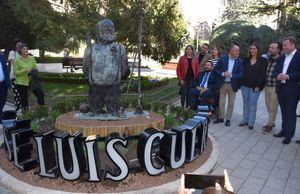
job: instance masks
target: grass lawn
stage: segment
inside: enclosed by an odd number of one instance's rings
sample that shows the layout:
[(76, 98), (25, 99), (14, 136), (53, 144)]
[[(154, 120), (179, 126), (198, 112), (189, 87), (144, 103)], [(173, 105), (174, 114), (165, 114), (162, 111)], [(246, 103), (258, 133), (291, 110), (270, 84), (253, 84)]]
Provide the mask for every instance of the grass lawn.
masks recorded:
[[(62, 83), (42, 82), (42, 86), (44, 91), (46, 95), (45, 100), (47, 104), (52, 104), (58, 101), (63, 100), (67, 100), (77, 98), (87, 98), (88, 94), (88, 84)], [(152, 89), (142, 88), (142, 100), (153, 103), (158, 102), (164, 102), (168, 103), (179, 97), (178, 90), (179, 92), (178, 82), (179, 81), (175, 78), (170, 79), (168, 84)], [(128, 97), (128, 102), (137, 101), (137, 92), (134, 93), (130, 93)], [(36, 99), (32, 92), (30, 92), (29, 99), (31, 105), (36, 105)], [(14, 101), (13, 95), (11, 90), (8, 95), (8, 99)], [(125, 100), (127, 94), (123, 93), (120, 99)], [(77, 96), (68, 96), (69, 95), (79, 95)]]
[[(52, 96), (75, 95), (73, 94), (84, 94), (82, 95), (88, 94), (88, 85), (86, 84), (63, 83), (60, 83), (42, 82), (42, 86), (45, 93), (49, 94)], [(159, 92), (158, 95), (161, 96), (168, 94), (173, 91), (170, 89), (176, 86), (178, 82), (176, 78), (173, 78), (169, 80), (169, 84), (156, 88), (152, 89), (142, 88), (143, 93), (147, 96)]]
[(42, 85), (44, 92), (48, 94), (56, 96), (57, 95), (62, 96), (62, 95), (81, 94), (87, 94), (88, 92), (88, 85), (84, 84), (63, 83), (56, 84), (58, 83), (43, 82)]

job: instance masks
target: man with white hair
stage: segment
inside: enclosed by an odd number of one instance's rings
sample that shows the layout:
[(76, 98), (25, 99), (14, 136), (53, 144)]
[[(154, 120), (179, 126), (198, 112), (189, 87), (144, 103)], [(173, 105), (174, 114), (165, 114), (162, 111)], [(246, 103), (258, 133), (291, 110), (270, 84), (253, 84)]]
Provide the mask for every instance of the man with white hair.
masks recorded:
[[(216, 123), (224, 122), (224, 118), (226, 120), (225, 122), (225, 126), (229, 126), (231, 125), (230, 121), (232, 117), (233, 112), (236, 93), (240, 87), (240, 80), (242, 79), (243, 75), (243, 65), (242, 61), (239, 57), (240, 48), (237, 44), (233, 44), (230, 48), (229, 50), (229, 54), (221, 57), (216, 66), (214, 69), (217, 75), (221, 77), (220, 100), (220, 118), (213, 122)], [(225, 114), (225, 100), (227, 95), (228, 97), (228, 103), (226, 115)]]
[(120, 85), (121, 77), (127, 74), (128, 67), (127, 56), (124, 47), (120, 44), (116, 43), (115, 30), (112, 20), (105, 19), (97, 23), (96, 27), (96, 31), (97, 41), (85, 49), (83, 64), (83, 70), (85, 74), (89, 80), (89, 107), (90, 111), (94, 114), (104, 113), (104, 106), (106, 106), (107, 112), (114, 116), (119, 116), (120, 104), (120, 98), (121, 92)]

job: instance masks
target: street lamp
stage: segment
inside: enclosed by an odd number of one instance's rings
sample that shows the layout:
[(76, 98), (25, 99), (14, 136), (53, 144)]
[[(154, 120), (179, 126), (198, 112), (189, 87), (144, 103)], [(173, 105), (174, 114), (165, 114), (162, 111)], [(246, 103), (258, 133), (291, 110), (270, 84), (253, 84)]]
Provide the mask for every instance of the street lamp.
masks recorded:
[(196, 41), (196, 46), (195, 51), (198, 52), (198, 34), (199, 26), (194, 26), (195, 35)]
[(143, 111), (143, 109), (141, 103), (142, 94), (141, 93), (141, 64), (142, 46), (142, 42), (143, 24), (143, 20), (145, 16), (146, 12), (145, 8), (144, 10), (144, 5), (146, 1), (147, 0), (138, 0), (139, 4), (139, 19), (138, 36), (138, 104), (135, 111), (135, 114), (144, 114)]

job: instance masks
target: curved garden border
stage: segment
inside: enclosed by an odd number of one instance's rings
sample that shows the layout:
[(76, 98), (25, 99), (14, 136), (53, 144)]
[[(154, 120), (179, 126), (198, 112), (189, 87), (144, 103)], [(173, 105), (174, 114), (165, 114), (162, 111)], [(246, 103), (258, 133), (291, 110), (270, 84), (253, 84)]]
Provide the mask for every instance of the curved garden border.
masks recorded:
[[(60, 191), (47, 189), (30, 185), (19, 180), (10, 175), (0, 168), (0, 184), (12, 191), (17, 193), (20, 194), (71, 194), (71, 192)], [(212, 151), (210, 156), (206, 162), (199, 168), (191, 173), (196, 174), (205, 174), (211, 172), (211, 171), (216, 165), (218, 160), (219, 152), (219, 148), (217, 142), (212, 136), (213, 135), (208, 134), (210, 139), (212, 143)], [(180, 179), (177, 180), (169, 183), (168, 183), (150, 188), (139, 190), (124, 192), (121, 193), (125, 194), (158, 193), (172, 193), (176, 192), (179, 185)], [(83, 194), (88, 194), (86, 193), (80, 193)]]

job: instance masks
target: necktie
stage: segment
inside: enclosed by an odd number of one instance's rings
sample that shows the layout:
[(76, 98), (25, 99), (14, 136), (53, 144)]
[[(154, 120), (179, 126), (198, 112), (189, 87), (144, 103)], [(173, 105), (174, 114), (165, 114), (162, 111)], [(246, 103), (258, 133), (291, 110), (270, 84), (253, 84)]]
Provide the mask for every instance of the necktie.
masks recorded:
[(205, 75), (202, 81), (200, 86), (202, 87), (200, 88), (204, 88), (206, 81), (207, 83), (208, 77), (208, 73), (205, 73)]

